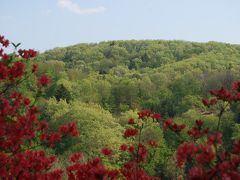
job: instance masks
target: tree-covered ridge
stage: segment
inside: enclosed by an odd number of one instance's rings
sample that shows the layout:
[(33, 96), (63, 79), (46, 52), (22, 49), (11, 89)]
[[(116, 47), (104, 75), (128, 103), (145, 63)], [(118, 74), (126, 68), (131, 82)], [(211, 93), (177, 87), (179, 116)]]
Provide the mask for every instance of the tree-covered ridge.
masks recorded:
[(55, 81), (54, 85), (49, 92), (48, 96), (58, 99), (65, 98), (67, 101), (76, 100), (87, 103), (95, 103), (115, 114), (130, 110), (141, 109), (150, 109), (160, 113), (165, 117), (172, 117), (183, 113), (192, 107), (201, 108), (198, 102), (201, 97), (205, 97), (209, 89), (214, 87), (229, 86), (233, 80), (239, 77), (238, 73), (240, 66), (240, 46), (215, 42), (201, 43), (178, 41), (159, 41), (155, 40), (137, 41), (120, 41), (102, 42), (98, 44), (81, 44), (63, 48), (57, 48), (41, 54), (38, 59), (43, 61), (39, 61), (40, 66), (40, 70), (54, 77)]
[(62, 61), (66, 63), (67, 67), (79, 67), (86, 66), (101, 73), (106, 73), (112, 68), (120, 65), (124, 65), (131, 69), (139, 69), (148, 67), (153, 68), (161, 67), (163, 65), (169, 64), (193, 58), (208, 56), (219, 54), (223, 57), (231, 56), (235, 55), (236, 57), (240, 57), (240, 45), (234, 45), (215, 42), (202, 43), (179, 41), (148, 40), (143, 40), (139, 41), (135, 40), (130, 40), (128, 41), (115, 41), (103, 42), (92, 44), (79, 44), (63, 48), (56, 48), (45, 52), (38, 58), (45, 60), (58, 60)]

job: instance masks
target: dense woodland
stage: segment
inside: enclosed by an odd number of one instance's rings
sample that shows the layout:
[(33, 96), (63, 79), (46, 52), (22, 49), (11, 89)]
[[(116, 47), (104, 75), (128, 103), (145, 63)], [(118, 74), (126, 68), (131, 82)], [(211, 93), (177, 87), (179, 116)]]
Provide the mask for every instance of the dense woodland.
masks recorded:
[[(125, 128), (129, 127), (128, 118), (137, 118), (137, 111), (148, 110), (161, 114), (161, 119), (173, 118), (176, 123), (184, 123), (189, 128), (195, 125), (195, 120), (203, 119), (210, 132), (216, 130), (218, 125), (223, 134), (223, 149), (227, 150), (231, 144), (231, 140), (240, 140), (240, 107), (236, 104), (229, 106), (221, 117), (222, 121), (218, 124), (218, 107), (207, 108), (202, 102), (202, 98), (209, 98), (209, 90), (223, 87), (230, 88), (233, 81), (240, 79), (240, 45), (234, 45), (216, 42), (200, 43), (180, 41), (172, 41), (152, 40), (138, 41), (132, 40), (130, 41), (119, 41), (103, 42), (96, 44), (79, 44), (63, 48), (56, 48), (42, 53), (30, 62), (29, 66), (33, 63), (37, 63), (39, 67), (36, 75), (47, 74), (51, 79), (51, 84), (44, 91), (38, 90), (37, 85), (34, 85), (35, 77), (30, 76), (28, 81), (25, 81), (19, 85), (18, 90), (32, 99), (37, 99), (36, 104), (42, 109), (40, 119), (45, 120), (49, 123), (50, 130), (56, 130), (60, 125), (75, 121), (80, 132), (80, 137), (64, 137), (62, 141), (58, 142), (54, 149), (41, 145), (48, 153), (57, 155), (60, 159), (55, 167), (65, 167), (68, 163), (67, 159), (71, 153), (80, 152), (84, 154), (83, 162), (97, 156), (102, 158), (107, 167), (114, 168), (121, 166), (126, 156), (118, 152), (119, 146), (125, 143), (133, 142), (135, 140), (122, 137)], [(148, 127), (143, 130), (143, 143), (155, 138), (158, 145), (154, 157), (143, 167), (146, 173), (151, 176), (161, 177), (161, 179), (173, 179), (184, 176), (184, 171), (176, 167), (175, 153), (179, 144), (190, 139), (187, 133), (187, 129), (182, 130), (186, 133), (179, 139), (175, 132), (162, 130), (155, 122), (148, 121)], [(103, 147), (111, 147), (115, 153), (113, 158), (106, 158), (100, 153)], [(205, 141), (200, 139), (200, 143)]]
[[(104, 42), (97, 44), (81, 44), (65, 48), (58, 48), (47, 51), (39, 56), (42, 71), (46, 72), (54, 78), (54, 85), (47, 95), (49, 97), (55, 96), (56, 100), (64, 99), (68, 102), (75, 100), (82, 102), (99, 104), (101, 107), (115, 115), (131, 110), (140, 109), (150, 109), (154, 111), (159, 112), (165, 117), (174, 117), (180, 115), (192, 107), (200, 108), (199, 106), (198, 99), (206, 96), (209, 89), (224, 86), (229, 86), (234, 79), (238, 78), (240, 46), (213, 42), (205, 43), (195, 43), (179, 41), (115, 41), (111, 42)], [(60, 94), (63, 90), (66, 94)]]

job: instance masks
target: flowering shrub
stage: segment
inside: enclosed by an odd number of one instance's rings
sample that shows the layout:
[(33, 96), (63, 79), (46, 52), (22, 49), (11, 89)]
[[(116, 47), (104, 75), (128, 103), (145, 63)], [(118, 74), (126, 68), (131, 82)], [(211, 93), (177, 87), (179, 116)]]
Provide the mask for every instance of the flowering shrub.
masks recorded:
[[(121, 144), (117, 152), (109, 147), (104, 147), (100, 150), (104, 158), (96, 157), (87, 161), (83, 159), (84, 155), (80, 152), (73, 153), (69, 158), (69, 164), (66, 168), (58, 169), (52, 167), (57, 160), (56, 156), (47, 154), (44, 150), (44, 145), (54, 148), (57, 142), (66, 136), (78, 137), (79, 135), (77, 124), (72, 122), (60, 126), (57, 131), (49, 131), (47, 122), (39, 119), (41, 113), (36, 105), (36, 101), (43, 91), (51, 82), (50, 78), (44, 74), (36, 78), (37, 92), (34, 100), (24, 96), (16, 87), (31, 76), (35, 76), (38, 69), (36, 64), (31, 65), (30, 60), (38, 55), (34, 49), (24, 50), (19, 50), (11, 54), (4, 53), (4, 51), (11, 43), (4, 36), (0, 36), (0, 43), (2, 47), (0, 50), (0, 179), (62, 179), (65, 173), (69, 180), (82, 179), (114, 179), (143, 180), (160, 179), (160, 177), (151, 177), (146, 172), (145, 167), (155, 156), (156, 150), (159, 146), (158, 142), (154, 139), (143, 140), (143, 130), (148, 127), (150, 121), (157, 127), (164, 129), (164, 131), (171, 131), (183, 140), (179, 144), (175, 154), (176, 166), (184, 172), (178, 179), (198, 179), (202, 180), (211, 179), (240, 179), (239, 164), (240, 166), (240, 141), (233, 142), (231, 148), (227, 149), (223, 147), (222, 133), (219, 130), (223, 114), (232, 105), (240, 101), (240, 81), (233, 82), (231, 90), (223, 88), (211, 90), (210, 93), (213, 97), (210, 99), (203, 99), (202, 103), (208, 108), (216, 107), (219, 110), (217, 127), (215, 131), (210, 130), (206, 127), (203, 120), (196, 120), (194, 127), (188, 127), (184, 124), (178, 124), (172, 119), (161, 119), (160, 114), (146, 110), (138, 113), (138, 118), (129, 118), (127, 127), (123, 133), (123, 137), (126, 138), (128, 143)], [(110, 159), (112, 163), (117, 163), (113, 159), (117, 153), (124, 156), (115, 168), (110, 168), (104, 163), (104, 159)], [(182, 136), (185, 132), (189, 137), (189, 141), (185, 141)]]
[[(222, 146), (223, 142), (222, 138), (223, 136), (219, 129), (223, 114), (230, 106), (239, 101), (240, 93), (240, 81), (235, 81), (237, 82), (233, 82), (231, 90), (225, 88), (210, 90), (210, 94), (214, 97), (210, 99), (203, 99), (202, 101), (205, 106), (209, 108), (216, 105), (219, 110), (218, 115), (218, 120), (217, 127), (215, 132), (210, 132), (208, 128), (203, 128), (204, 122), (201, 120), (196, 120), (195, 126), (191, 128), (188, 132), (189, 136), (192, 138), (192, 142), (184, 142), (181, 144), (179, 146), (176, 153), (177, 166), (184, 169), (185, 174), (184, 178), (191, 179), (240, 179), (239, 164), (240, 166), (239, 141), (233, 143), (231, 149), (225, 149)], [(197, 140), (205, 137), (206, 141), (203, 143), (197, 143)], [(170, 129), (177, 133), (175, 129)]]
[[(24, 81), (26, 81), (29, 76), (34, 76), (37, 69), (37, 64), (32, 65), (32, 70), (27, 69), (30, 63), (29, 60), (37, 55), (36, 51), (31, 49), (29, 50), (20, 50), (16, 53), (8, 54), (5, 53), (3, 47), (0, 50), (0, 83), (1, 87), (0, 96), (0, 179), (61, 179), (64, 171), (60, 169), (50, 169), (57, 160), (56, 156), (49, 156), (42, 150), (35, 150), (37, 145), (38, 147), (45, 142), (51, 147), (55, 147), (55, 142), (60, 141), (62, 137), (67, 135), (74, 136), (78, 136), (77, 128), (75, 123), (71, 123), (60, 127), (58, 132), (49, 132), (47, 122), (38, 120), (40, 115), (39, 108), (35, 104), (35, 100), (31, 101), (29, 98), (18, 92), (16, 87)], [(50, 83), (50, 79), (47, 76), (43, 75), (37, 79), (38, 88), (41, 89), (45, 87)], [(4, 48), (8, 48), (10, 42), (2, 36), (0, 36), (0, 42)], [(41, 140), (40, 144), (34, 143), (38, 140)]]

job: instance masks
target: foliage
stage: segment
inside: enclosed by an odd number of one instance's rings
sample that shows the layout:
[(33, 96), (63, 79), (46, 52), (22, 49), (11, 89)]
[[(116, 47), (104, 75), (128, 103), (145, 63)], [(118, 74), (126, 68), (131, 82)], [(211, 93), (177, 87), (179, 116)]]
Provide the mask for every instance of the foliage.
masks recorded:
[[(62, 60), (63, 62), (53, 60), (42, 62), (32, 60), (38, 53), (34, 50), (17, 50), (17, 45), (13, 44), (15, 48), (14, 52), (10, 54), (5, 53), (5, 48), (11, 43), (4, 37), (0, 35), (0, 43), (3, 47), (0, 51), (0, 173), (1, 179), (127, 179), (131, 180), (146, 179), (240, 179), (239, 167), (240, 163), (240, 152), (238, 112), (240, 97), (240, 82), (233, 80), (238, 76), (233, 73), (239, 71), (239, 64), (235, 59), (239, 57), (239, 47), (235, 46), (211, 42), (204, 44), (173, 41), (120, 41), (116, 42), (74, 46), (66, 49), (57, 49), (42, 54), (41, 58)], [(137, 109), (144, 108), (152, 110), (144, 110), (136, 113)], [(202, 99), (202, 104), (198, 101), (203, 96), (207, 98)], [(51, 79), (42, 72), (51, 75)], [(208, 90), (211, 96), (207, 95)], [(226, 88), (221, 87), (226, 84)]]

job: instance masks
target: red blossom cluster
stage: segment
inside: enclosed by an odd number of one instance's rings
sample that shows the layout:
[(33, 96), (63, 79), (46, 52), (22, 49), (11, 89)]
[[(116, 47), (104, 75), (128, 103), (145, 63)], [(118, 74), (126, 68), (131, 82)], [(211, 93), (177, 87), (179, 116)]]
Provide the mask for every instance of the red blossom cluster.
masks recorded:
[[(225, 152), (218, 153), (213, 145), (196, 145), (192, 143), (187, 144), (185, 143), (179, 146), (176, 154), (177, 162), (179, 167), (184, 167), (187, 171), (187, 175), (188, 179), (204, 179), (202, 180), (209, 179), (219, 179), (220, 176), (223, 179), (227, 179), (231, 180), (240, 179), (240, 174), (238, 170), (240, 163), (240, 158), (239, 153), (235, 153), (232, 151), (231, 153)], [(215, 161), (215, 163), (212, 162)]]
[(47, 86), (50, 82), (50, 80), (48, 76), (44, 75), (43, 75), (39, 77), (38, 80), (38, 85), (41, 86)]
[(126, 137), (132, 137), (137, 135), (138, 133), (138, 129), (134, 128), (130, 128), (126, 129), (124, 133), (124, 137), (128, 138)]
[(204, 166), (209, 164), (214, 159), (216, 155), (212, 146), (208, 145), (196, 145), (192, 143), (184, 143), (179, 146), (177, 150), (176, 157), (177, 161), (177, 165), (180, 167), (182, 167), (187, 164), (192, 164), (193, 160), (194, 162), (194, 159), (198, 166)]
[[(128, 124), (134, 126), (131, 128), (127, 128), (124, 132), (124, 137), (131, 137), (138, 141), (136, 142), (138, 143), (132, 145), (122, 144), (119, 148), (119, 149), (122, 153), (126, 152), (131, 157), (127, 162), (123, 163), (123, 165), (119, 170), (121, 177), (125, 177), (123, 179), (132, 180), (139, 179), (154, 180), (161, 179), (158, 177), (153, 177), (149, 176), (145, 173), (144, 168), (139, 167), (142, 165), (148, 161), (146, 160), (150, 157), (149, 154), (149, 150), (157, 148), (157, 142), (153, 139), (151, 139), (145, 144), (141, 141), (142, 131), (143, 130), (146, 118), (149, 118), (159, 120), (160, 118), (160, 114), (151, 112), (149, 111), (140, 111), (142, 112), (138, 112), (139, 118), (139, 120), (143, 120), (140, 124), (140, 126), (138, 120), (135, 121), (132, 117), (128, 120)], [(149, 145), (148, 147), (145, 145)]]
[(209, 145), (213, 145), (222, 144), (223, 143), (222, 138), (222, 136), (223, 138), (222, 133), (218, 132), (217, 133), (211, 134), (208, 136), (208, 139), (207, 144)]
[[(40, 121), (39, 118), (40, 113), (39, 108), (32, 103), (30, 99), (17, 91), (13, 90), (15, 86), (27, 79), (25, 75), (28, 70), (25, 61), (20, 58), (14, 53), (10, 55), (6, 54), (3, 49), (0, 49), (0, 81), (1, 85), (0, 94), (0, 167), (0, 179), (7, 179), (5, 180), (18, 179), (31, 180), (35, 179), (39, 180), (48, 179), (61, 179), (63, 175), (64, 171), (60, 169), (55, 170), (51, 168), (57, 160), (55, 156), (49, 156), (42, 150), (35, 151), (36, 146), (42, 145), (35, 143), (40, 140), (47, 141), (50, 146), (54, 146), (55, 142), (60, 140), (64, 136), (68, 135), (73, 136), (78, 136), (77, 127), (75, 123), (71, 123), (61, 126), (58, 132), (48, 132), (48, 125), (46, 121)], [(32, 58), (36, 56), (36, 51), (32, 50), (24, 50), (19, 51), (19, 55), (26, 59)], [(49, 78), (46, 76), (41, 76), (37, 83), (45, 87), (49, 82)], [(0, 36), (0, 43), (5, 47), (9, 46), (9, 41), (2, 36)], [(32, 69), (30, 74), (37, 71), (37, 65), (32, 65)]]
[(235, 102), (240, 101), (240, 81), (234, 81), (232, 84), (231, 89), (227, 89), (222, 87), (223, 88), (217, 89), (213, 89), (208, 92), (215, 97), (209, 100), (207, 99), (203, 99), (202, 101), (205, 106), (209, 107), (213, 105), (217, 104), (218, 100), (221, 100), (226, 102), (231, 103)]
[(128, 161), (130, 162), (125, 163), (121, 169), (120, 171), (124, 178), (124, 179), (129, 180), (160, 180), (160, 178), (158, 177), (153, 177), (149, 176), (145, 173), (144, 169), (138, 167), (138, 163), (135, 161)]
[[(38, 117), (38, 112), (37, 107), (33, 106), (30, 105), (30, 100), (19, 93), (17, 92), (13, 92), (10, 96), (9, 98), (5, 98), (2, 94), (0, 97), (0, 140), (1, 138), (0, 144), (0, 148), (6, 152), (14, 152), (19, 151), (21, 146), (25, 141), (29, 141), (35, 137), (36, 136), (35, 131), (35, 127), (37, 124)], [(25, 112), (25, 114), (22, 114), (23, 109)]]
[(73, 137), (77, 137), (79, 136), (79, 132), (78, 132), (76, 123), (75, 122), (71, 122), (67, 124), (59, 126), (59, 128), (57, 132), (50, 132), (52, 133), (47, 132), (48, 126), (47, 122), (45, 121), (41, 121), (39, 125), (38, 131), (39, 130), (41, 131), (40, 138), (42, 141), (46, 141), (49, 147), (55, 147), (56, 142), (60, 141), (63, 137), (69, 135)]
[(98, 158), (96, 158), (85, 163), (82, 163), (78, 162), (71, 165), (67, 167), (67, 171), (68, 179), (71, 180), (81, 180), (87, 179), (91, 180), (108, 179), (112, 180), (117, 179), (118, 179), (119, 175), (119, 171), (117, 170), (107, 170), (105, 166), (102, 163), (101, 159), (97, 157)]
[[(119, 149), (121, 153), (125, 153), (125, 155), (129, 156), (128, 160), (125, 162), (123, 162), (122, 167), (119, 169), (112, 170), (112, 172), (114, 172), (115, 176), (109, 177), (109, 172), (103, 175), (100, 177), (104, 177), (108, 174), (109, 179), (117, 179), (118, 176), (120, 179), (133, 180), (139, 179), (140, 180), (157, 180), (161, 179), (158, 177), (154, 177), (148, 176), (145, 172), (144, 168), (141, 167), (151, 159), (148, 158), (154, 158), (154, 152), (158, 146), (156, 141), (153, 139), (148, 140), (145, 145), (141, 140), (142, 133), (145, 123), (145, 119), (147, 122), (147, 118), (156, 119), (152, 117), (156, 117), (157, 120), (161, 116), (156, 114), (158, 113), (154, 113), (149, 111), (143, 111), (138, 113), (141, 117), (135, 121), (132, 117), (128, 121), (128, 125), (134, 126), (130, 128), (128, 128), (124, 131), (123, 136), (127, 138), (132, 137), (134, 141), (137, 141), (135, 143), (131, 144), (124, 144), (120, 145)], [(111, 148), (106, 147), (101, 149), (101, 153), (106, 156), (111, 156), (112, 159), (113, 151)], [(150, 157), (150, 149), (153, 153)]]
[(128, 145), (126, 144), (122, 144), (119, 149), (119, 150), (123, 151), (127, 151), (128, 147)]
[(22, 62), (18, 62), (20, 61), (15, 62), (10, 65), (4, 61), (0, 61), (0, 80), (9, 80), (13, 81), (18, 78), (22, 78), (23, 74), (24, 76), (25, 68), (25, 64)]
[(202, 99), (202, 101), (203, 105), (209, 107), (216, 104), (217, 103), (217, 99), (215, 98), (213, 98), (209, 100), (207, 99)]
[(128, 124), (134, 124), (135, 122), (134, 118), (129, 118), (128, 120)]
[[(34, 179), (42, 177), (56, 177), (57, 180), (62, 174), (64, 172), (59, 170), (55, 171), (42, 171), (48, 169), (52, 164), (55, 160), (55, 158), (50, 158), (46, 157), (42, 151), (38, 152), (34, 151), (27, 151), (22, 153), (22, 145), (31, 147), (32, 140), (36, 138), (37, 131), (42, 132), (41, 136), (45, 133), (49, 146), (54, 146), (55, 142), (60, 140), (63, 136), (68, 134), (72, 136), (77, 136), (78, 134), (75, 123), (70, 123), (66, 125), (61, 126), (59, 132), (47, 133), (48, 124), (44, 121), (39, 122), (38, 118), (39, 112), (37, 107), (31, 105), (31, 101), (18, 92), (13, 92), (8, 99), (1, 95), (0, 98), (0, 147), (1, 151), (0, 158), (0, 178), (10, 177), (8, 178), (11, 179), (14, 177), (21, 177), (23, 179)], [(66, 127), (67, 130), (63, 131), (63, 127)]]
[(32, 73), (33, 73), (37, 72), (38, 68), (38, 65), (37, 64), (33, 64), (32, 67)]
[(135, 147), (131, 145), (129, 146), (126, 144), (122, 144), (119, 149), (120, 151), (124, 152), (133, 153), (135, 149)]
[[(208, 128), (203, 128), (204, 121), (200, 120), (197, 120), (194, 127), (191, 128), (187, 133), (193, 138), (194, 142), (184, 143), (180, 144), (178, 148), (176, 153), (177, 165), (181, 168), (185, 168), (186, 178), (191, 180), (192, 179), (206, 180), (209, 179), (227, 179), (231, 180), (240, 179), (239, 165), (240, 165), (240, 142), (234, 142), (231, 152), (218, 147), (223, 144), (223, 137), (222, 133), (217, 130), (216, 132), (209, 132)], [(205, 106), (209, 107), (215, 105), (220, 101), (227, 102), (227, 105), (231, 105), (232, 103), (240, 101), (240, 82), (238, 81), (233, 82), (230, 90), (224, 88), (211, 90), (209, 92), (214, 97), (209, 100), (207, 99), (203, 99), (202, 102)], [(226, 109), (226, 104), (220, 104), (220, 111), (218, 114), (218, 129), (222, 116)], [(207, 137), (207, 142), (200, 144), (196, 143), (196, 140), (204, 136), (205, 134)], [(171, 125), (171, 122), (167, 123)]]
[(161, 179), (157, 177), (151, 177), (147, 175), (146, 174), (143, 168), (140, 168), (140, 164), (145, 164), (148, 157), (149, 152), (149, 148), (152, 149), (157, 148), (157, 143), (154, 139), (150, 139), (146, 144), (149, 144), (148, 149), (147, 146), (140, 140), (142, 135), (143, 134), (141, 134), (145, 124), (145, 120), (147, 121), (148, 117), (154, 120), (160, 120), (161, 117), (160, 114), (146, 110), (144, 111), (138, 112), (138, 119), (129, 118), (128, 123), (128, 124), (133, 126), (134, 127), (126, 128), (123, 136), (126, 138), (132, 137), (134, 139), (138, 139), (137, 144), (135, 145), (131, 145), (123, 144), (119, 147), (119, 151), (128, 153), (130, 157), (131, 157), (129, 161), (125, 162), (120, 170), (119, 170), (122, 177), (123, 175), (124, 179), (126, 179), (130, 180), (139, 179), (145, 179), (149, 180), (154, 179)]
[(59, 133), (63, 134), (64, 135), (69, 135), (74, 137), (78, 137), (79, 135), (79, 133), (77, 129), (77, 124), (74, 122), (70, 122), (67, 124), (61, 125), (59, 128)]
[(149, 117), (156, 120), (160, 120), (161, 116), (159, 113), (155, 113), (148, 110), (146, 110), (136, 113), (138, 114), (138, 118), (140, 119), (149, 118)]
[(102, 148), (101, 153), (106, 156), (111, 156), (113, 152), (111, 148), (110, 148), (104, 147), (106, 148)]
[(198, 148), (194, 145), (196, 144), (190, 143), (185, 143), (181, 144), (178, 148), (176, 153), (177, 165), (180, 167), (182, 167), (187, 161), (188, 160), (192, 158), (198, 150)]
[(8, 47), (10, 43), (11, 42), (4, 37), (5, 36), (0, 35), (0, 45), (1, 43), (3, 47)]
[[(17, 58), (18, 55), (14, 53), (10, 55), (9, 55), (3, 51), (5, 50), (1, 48), (0, 51), (0, 80), (4, 80), (8, 81), (9, 80), (14, 81), (17, 79), (21, 79), (26, 71), (26, 67), (25, 62)], [(34, 50), (30, 49), (31, 50), (19, 50), (19, 55), (24, 57), (25, 59), (29, 59), (34, 57), (38, 54)], [(2, 46), (4, 47), (8, 47), (9, 43), (9, 41), (4, 38), (5, 37), (0, 35), (0, 44), (4, 45)], [(37, 68), (37, 65), (33, 65), (32, 72), (32, 73), (36, 72)]]
[(17, 179), (15, 178), (24, 180), (37, 179), (37, 180), (50, 179), (60, 180), (63, 174), (63, 170), (59, 169), (47, 172), (46, 169), (49, 169), (56, 161), (56, 157), (54, 156), (46, 156), (45, 152), (43, 151), (26, 151), (24, 152), (19, 152), (15, 154), (13, 158), (4, 153), (0, 152), (0, 175), (1, 179)]
[(173, 122), (173, 119), (168, 119), (166, 120), (165, 120), (163, 124), (163, 128), (166, 130), (167, 129), (169, 129), (176, 133), (180, 133), (186, 126), (185, 124), (181, 124), (179, 125)]
[(70, 159), (69, 157), (70, 162), (74, 163), (79, 161), (81, 159), (82, 155), (80, 152), (75, 152), (77, 153), (73, 153), (70, 157)]
[(37, 51), (33, 50), (34, 49), (25, 50), (19, 49), (18, 52), (21, 57), (25, 59), (28, 59), (33, 58), (37, 56)]
[(203, 128), (203, 126), (204, 122), (201, 120), (196, 120), (195, 122), (195, 126), (191, 128), (188, 132), (189, 136), (191, 136), (194, 140), (198, 139), (207, 134), (208, 134), (208, 130), (210, 129), (206, 128)]
[(133, 153), (135, 151), (135, 147), (132, 145), (128, 147), (128, 151), (129, 153)]

